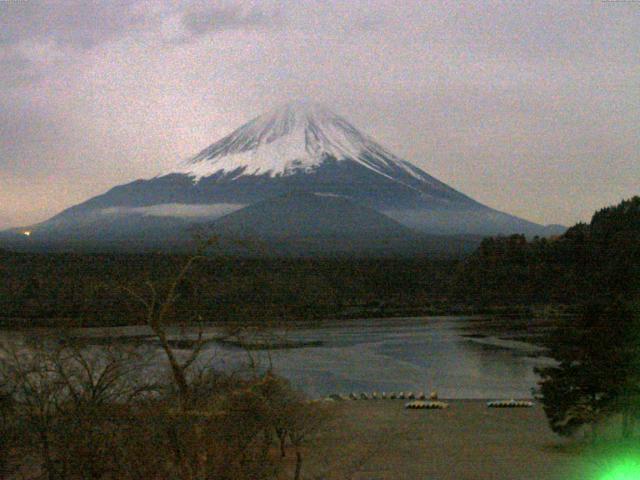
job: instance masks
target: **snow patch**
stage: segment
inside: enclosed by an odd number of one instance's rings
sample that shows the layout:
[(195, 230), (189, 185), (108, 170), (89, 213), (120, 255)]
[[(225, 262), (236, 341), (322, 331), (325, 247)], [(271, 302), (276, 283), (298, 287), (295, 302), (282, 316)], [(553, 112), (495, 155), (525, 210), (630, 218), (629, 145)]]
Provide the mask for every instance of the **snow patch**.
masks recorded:
[(177, 173), (189, 175), (196, 181), (214, 175), (228, 175), (235, 171), (234, 179), (244, 176), (266, 175), (270, 177), (285, 176), (301, 172), (311, 172), (327, 160), (344, 161), (353, 161), (387, 178), (402, 183), (397, 177), (399, 171), (434, 186), (439, 183), (416, 167), (396, 157), (369, 137), (361, 133), (346, 120), (319, 104), (304, 101), (287, 104), (256, 118), (180, 165), (178, 169), (167, 173)]

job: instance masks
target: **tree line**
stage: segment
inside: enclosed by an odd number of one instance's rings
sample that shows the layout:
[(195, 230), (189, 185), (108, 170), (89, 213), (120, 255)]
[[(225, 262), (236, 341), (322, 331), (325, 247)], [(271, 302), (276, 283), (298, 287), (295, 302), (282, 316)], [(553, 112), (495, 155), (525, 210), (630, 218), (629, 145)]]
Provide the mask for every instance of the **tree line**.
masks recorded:
[(183, 321), (234, 320), (308, 320), (337, 316), (383, 316), (401, 311), (421, 314), (465, 308), (479, 310), (497, 306), (568, 305), (572, 315), (554, 319), (556, 327), (546, 341), (551, 356), (557, 360), (557, 365), (537, 370), (541, 377), (540, 395), (552, 428), (560, 434), (570, 434), (586, 424), (596, 427), (602, 418), (620, 415), (624, 437), (630, 437), (640, 402), (640, 196), (596, 212), (589, 223), (579, 223), (557, 238), (528, 240), (520, 235), (485, 239), (474, 253), (461, 260), (437, 260), (426, 258), (370, 259), (283, 259), (202, 257), (176, 284), (171, 283), (186, 261), (184, 256), (154, 255), (35, 255), (0, 252), (0, 309), (6, 317), (82, 319), (83, 324), (148, 324), (152, 301), (141, 311), (137, 295), (123, 295), (123, 285), (153, 283), (152, 295), (171, 299), (172, 317)]
[(556, 366), (538, 369), (543, 404), (552, 429), (561, 434), (570, 435), (583, 426), (590, 425), (592, 438), (596, 439), (598, 426), (611, 417), (619, 417), (621, 421), (621, 436), (626, 440), (633, 436), (634, 424), (640, 417), (640, 197), (635, 197), (617, 205), (600, 210), (593, 217), (590, 223), (577, 225), (568, 231), (561, 245), (570, 260), (568, 273), (564, 275), (565, 283), (570, 279), (578, 307), (575, 315), (560, 321), (548, 340), (551, 356), (558, 361)]
[(596, 212), (589, 223), (578, 223), (557, 239), (536, 238), (530, 241), (519, 235), (485, 239), (475, 253), (458, 265), (454, 287), (457, 295), (482, 306), (500, 303), (520, 304), (563, 305), (569, 314), (553, 316), (554, 327), (545, 340), (549, 356), (556, 360), (556, 365), (537, 369), (540, 376), (539, 394), (552, 429), (561, 435), (572, 435), (585, 426), (590, 427), (591, 437), (596, 439), (598, 426), (612, 417), (620, 417), (622, 438), (632, 437), (634, 424), (640, 415), (640, 197), (635, 197)]
[(214, 370), (202, 355), (208, 342), (201, 331), (189, 352), (180, 351), (169, 340), (168, 326), (183, 322), (182, 312), (175, 308), (180, 286), (200, 257), (194, 255), (186, 260), (176, 275), (169, 280), (169, 288), (161, 292), (153, 282), (130, 284), (126, 287), (146, 324), (158, 341), (164, 362), (155, 351), (119, 345), (97, 347), (82, 339), (60, 332), (50, 336), (26, 335), (5, 343), (0, 350), (0, 479), (19, 473), (23, 478), (102, 480), (121, 479), (177, 479), (181, 480), (301, 478), (304, 456), (329, 418), (329, 412), (322, 404), (310, 401), (267, 368), (253, 367), (244, 372), (222, 372)]
[[(454, 261), (423, 258), (357, 259), (345, 258), (243, 258), (223, 257), (210, 254), (198, 262), (180, 285), (176, 307), (189, 316), (199, 317), (205, 321), (227, 322), (255, 320), (288, 321), (361, 316), (382, 316), (401, 314), (439, 313), (446, 309), (448, 283)], [(153, 281), (159, 291), (167, 290), (170, 279), (179, 271), (188, 255), (144, 254), (37, 254), (0, 251), (0, 324), (61, 326), (66, 323), (96, 326), (140, 324), (144, 322), (134, 301), (122, 289), (130, 283)]]
[(536, 238), (531, 241), (520, 235), (484, 239), (478, 249), (470, 256), (459, 263), (453, 284), (456, 296), (481, 304), (503, 303), (522, 304), (566, 304), (581, 305), (595, 297), (636, 296), (640, 287), (640, 247), (638, 241), (640, 229), (639, 197), (635, 197), (596, 212), (589, 223), (579, 223), (568, 229), (566, 233), (556, 238)]

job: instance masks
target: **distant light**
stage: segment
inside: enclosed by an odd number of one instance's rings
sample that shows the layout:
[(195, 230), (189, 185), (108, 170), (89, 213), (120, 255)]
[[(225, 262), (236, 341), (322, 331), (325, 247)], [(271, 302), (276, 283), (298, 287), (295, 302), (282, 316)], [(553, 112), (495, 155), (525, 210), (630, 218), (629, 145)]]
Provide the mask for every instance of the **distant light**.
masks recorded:
[(30, 236), (32, 232), (28, 230), (26, 231), (25, 231), (22, 233), (26, 236)]
[(640, 479), (640, 462), (636, 459), (622, 459), (614, 465), (611, 469), (604, 473), (600, 480), (636, 480)]

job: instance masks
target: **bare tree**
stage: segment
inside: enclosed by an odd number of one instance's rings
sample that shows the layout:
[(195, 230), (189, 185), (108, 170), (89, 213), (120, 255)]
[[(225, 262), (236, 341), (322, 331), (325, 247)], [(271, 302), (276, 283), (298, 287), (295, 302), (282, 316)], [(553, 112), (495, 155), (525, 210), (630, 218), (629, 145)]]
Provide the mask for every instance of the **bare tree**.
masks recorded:
[(35, 448), (47, 478), (52, 480), (76, 475), (86, 479), (99, 479), (113, 469), (114, 461), (110, 452), (118, 436), (107, 433), (114, 430), (115, 413), (129, 408), (135, 398), (153, 389), (146, 379), (133, 373), (143, 365), (139, 351), (111, 348), (96, 350), (67, 339), (36, 340), (27, 346), (3, 346), (0, 373), (10, 392), (24, 447), (28, 450)]
[(20, 349), (14, 345), (10, 346), (2, 345), (1, 375), (5, 383), (9, 385), (15, 402), (20, 410), (20, 422), (23, 426), (23, 430), (30, 434), (25, 440), (34, 444), (40, 455), (47, 478), (51, 480), (62, 478), (63, 472), (57, 464), (54, 450), (52, 447), (54, 431), (59, 427), (58, 418), (59, 406), (62, 401), (64, 386), (56, 380), (50, 360), (43, 349)]
[(8, 471), (10, 456), (10, 451), (14, 440), (13, 435), (14, 426), (13, 418), (14, 402), (8, 385), (5, 384), (5, 380), (0, 377), (0, 478), (4, 478)]
[(311, 441), (312, 437), (320, 431), (327, 421), (328, 417), (328, 410), (321, 408), (320, 404), (306, 401), (300, 401), (291, 404), (288, 412), (289, 420), (288, 432), (291, 443), (294, 447), (296, 458), (294, 476), (294, 480), (299, 480), (301, 474), (303, 461), (302, 448), (305, 444)]
[(189, 405), (190, 393), (187, 371), (197, 359), (206, 343), (203, 338), (203, 330), (199, 330), (194, 346), (187, 359), (180, 361), (170, 343), (167, 328), (173, 308), (178, 297), (177, 289), (183, 281), (195, 262), (202, 258), (202, 250), (189, 257), (170, 284), (168, 290), (164, 295), (160, 295), (154, 284), (150, 281), (145, 282), (147, 294), (137, 292), (132, 288), (125, 289), (143, 306), (145, 313), (145, 322), (151, 329), (158, 339), (167, 359), (178, 394), (181, 411), (186, 411)]
[[(127, 287), (128, 292), (143, 308), (145, 321), (157, 338), (166, 357), (178, 398), (178, 409), (164, 419), (168, 441), (179, 476), (183, 480), (217, 478), (242, 479), (273, 478), (277, 469), (269, 453), (274, 431), (279, 441), (281, 455), (284, 451), (287, 436), (296, 450), (296, 480), (300, 477), (302, 465), (302, 446), (321, 425), (321, 414), (314, 415), (312, 406), (302, 400), (301, 395), (293, 394), (288, 386), (274, 389), (270, 352), (267, 374), (263, 376), (249, 346), (241, 344), (247, 353), (253, 373), (251, 380), (240, 381), (238, 387), (220, 391), (210, 390), (215, 384), (215, 372), (197, 374), (192, 370), (207, 343), (201, 326), (191, 351), (182, 359), (177, 355), (168, 333), (169, 326), (195, 320), (176, 317), (176, 302), (179, 298), (180, 288), (197, 261), (204, 258), (205, 249), (217, 242), (213, 239), (203, 243), (196, 253), (188, 257), (170, 282), (166, 290), (162, 292), (149, 280), (142, 291)], [(246, 327), (227, 328), (226, 335), (242, 339), (257, 332), (262, 341), (267, 343), (271, 341), (266, 329)]]

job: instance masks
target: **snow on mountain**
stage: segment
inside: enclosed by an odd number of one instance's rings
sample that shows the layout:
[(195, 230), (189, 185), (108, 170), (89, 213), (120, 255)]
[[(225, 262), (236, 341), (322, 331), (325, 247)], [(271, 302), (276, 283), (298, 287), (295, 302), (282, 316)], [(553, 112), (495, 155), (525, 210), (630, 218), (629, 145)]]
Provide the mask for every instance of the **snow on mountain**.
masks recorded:
[(328, 159), (340, 161), (354, 161), (380, 175), (393, 179), (394, 173), (400, 170), (421, 181), (431, 181), (431, 177), (409, 163), (396, 157), (369, 137), (361, 133), (346, 120), (320, 104), (306, 101), (299, 101), (284, 105), (254, 119), (185, 162), (170, 173), (182, 173), (193, 177), (196, 182), (203, 178), (218, 174), (225, 175), (233, 174), (235, 178), (246, 176), (266, 175), (270, 177), (291, 175), (302, 172), (311, 172)]
[[(342, 222), (349, 222), (348, 212), (355, 212), (350, 203), (379, 213), (406, 227), (428, 234), (445, 235), (471, 234), (484, 235), (523, 233), (530, 235), (547, 234), (542, 226), (490, 208), (457, 191), (414, 165), (397, 157), (328, 108), (313, 102), (299, 101), (284, 105), (254, 119), (165, 174), (116, 186), (108, 191), (67, 209), (43, 223), (27, 228), (34, 233), (28, 240), (64, 244), (70, 241), (103, 242), (119, 239), (126, 243), (162, 245), (168, 237), (181, 242), (188, 225), (210, 222), (238, 211), (234, 218), (247, 218), (242, 210), (262, 202), (285, 197), (287, 202), (276, 201), (259, 204), (286, 209), (280, 215), (270, 214), (273, 218), (285, 218), (293, 212), (307, 209), (311, 219), (316, 217), (314, 209), (324, 204), (343, 207), (342, 214), (334, 216)], [(287, 236), (295, 237), (300, 231), (281, 220), (274, 228)], [(304, 192), (312, 196), (290, 197), (293, 192)], [(297, 209), (294, 202), (309, 200)]]

